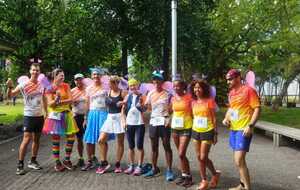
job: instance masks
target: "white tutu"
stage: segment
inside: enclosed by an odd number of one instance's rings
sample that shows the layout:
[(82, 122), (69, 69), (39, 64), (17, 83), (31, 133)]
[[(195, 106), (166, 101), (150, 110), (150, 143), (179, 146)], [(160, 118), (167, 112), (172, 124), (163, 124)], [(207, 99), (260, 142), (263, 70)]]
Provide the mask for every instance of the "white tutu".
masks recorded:
[(118, 134), (125, 133), (125, 130), (122, 124), (121, 113), (117, 113), (113, 114), (114, 113), (109, 113), (106, 120), (103, 125), (101, 129), (101, 132), (109, 133), (114, 134)]

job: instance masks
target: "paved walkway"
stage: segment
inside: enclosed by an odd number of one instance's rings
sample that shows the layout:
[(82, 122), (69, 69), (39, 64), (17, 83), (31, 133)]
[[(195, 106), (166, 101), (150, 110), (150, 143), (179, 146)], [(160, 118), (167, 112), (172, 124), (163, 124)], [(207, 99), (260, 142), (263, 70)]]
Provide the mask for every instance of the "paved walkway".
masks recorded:
[[(18, 145), (21, 143), (19, 139), (0, 145), (0, 190), (73, 190), (77, 189), (84, 190), (104, 190), (108, 189), (113, 190), (117, 189), (128, 190), (138, 190), (145, 189), (149, 190), (172, 189), (184, 189), (172, 183), (165, 182), (163, 175), (152, 179), (145, 179), (142, 177), (133, 177), (122, 174), (116, 174), (110, 173), (100, 176), (95, 174), (95, 171), (83, 172), (78, 170), (59, 173), (54, 172), (51, 156), (50, 141), (48, 137), (43, 137), (40, 149), (40, 154), (38, 159), (44, 168), (42, 171), (29, 171), (25, 176), (16, 176), (15, 174)], [(300, 175), (300, 153), (299, 148), (285, 147), (276, 148), (272, 146), (272, 140), (260, 135), (255, 135), (252, 145), (250, 154), (247, 156), (253, 184), (253, 190), (300, 190), (300, 179), (296, 178)], [(219, 142), (211, 151), (211, 157), (218, 169), (223, 171), (218, 190), (224, 190), (238, 183), (238, 176), (233, 164), (232, 155), (227, 142), (228, 131), (223, 128), (220, 129)], [(191, 164), (192, 173), (196, 182), (199, 183), (199, 174), (198, 165), (192, 144), (190, 144), (188, 154)], [(146, 155), (146, 161), (149, 161), (149, 152), (150, 148), (148, 136), (147, 134), (145, 139)], [(178, 162), (177, 151), (172, 143), (174, 156), (174, 167), (178, 166)], [(160, 151), (159, 165), (164, 172), (164, 155)], [(113, 161), (114, 155), (114, 143), (110, 143), (110, 156), (109, 160)], [(123, 163), (125, 167), (127, 158), (127, 154), (125, 154)], [(197, 189), (195, 185), (188, 189)], [(73, 154), (73, 159), (75, 163), (75, 159), (76, 154)]]

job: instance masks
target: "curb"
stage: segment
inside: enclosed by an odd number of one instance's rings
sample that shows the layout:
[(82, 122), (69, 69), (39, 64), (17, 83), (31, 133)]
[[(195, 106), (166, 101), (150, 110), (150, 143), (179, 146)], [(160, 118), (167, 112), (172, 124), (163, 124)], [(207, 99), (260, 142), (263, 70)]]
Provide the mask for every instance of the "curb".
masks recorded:
[(17, 135), (19, 136), (14, 137), (1, 141), (0, 140), (0, 145), (13, 141), (23, 136), (23, 134), (21, 135)]

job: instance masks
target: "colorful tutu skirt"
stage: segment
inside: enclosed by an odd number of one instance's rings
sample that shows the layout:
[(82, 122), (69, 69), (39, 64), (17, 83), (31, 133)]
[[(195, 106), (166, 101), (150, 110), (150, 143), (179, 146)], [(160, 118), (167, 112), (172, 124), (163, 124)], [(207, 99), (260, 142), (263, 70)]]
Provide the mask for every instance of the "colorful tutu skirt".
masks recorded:
[[(90, 110), (88, 116), (87, 121), (87, 125), (83, 139), (85, 143), (93, 144), (97, 144), (98, 143), (98, 139), (100, 135), (100, 131), (103, 125), (107, 118), (108, 112), (105, 110)], [(114, 136), (110, 134), (109, 139), (110, 140), (114, 139)]]
[[(78, 126), (77, 126), (76, 122), (73, 117), (72, 113), (70, 111), (67, 111), (63, 112), (59, 112), (49, 113), (49, 115), (46, 119), (44, 123), (43, 132), (44, 134), (57, 135), (63, 136), (64, 135), (71, 135), (76, 134), (79, 130)], [(54, 114), (55, 116), (55, 117), (53, 116)]]

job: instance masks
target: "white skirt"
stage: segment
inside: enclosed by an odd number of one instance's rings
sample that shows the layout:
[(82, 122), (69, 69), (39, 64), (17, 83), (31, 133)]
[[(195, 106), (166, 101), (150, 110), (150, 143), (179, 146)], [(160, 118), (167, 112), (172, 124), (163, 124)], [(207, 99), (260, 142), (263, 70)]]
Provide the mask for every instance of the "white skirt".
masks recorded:
[(122, 124), (123, 123), (121, 117), (121, 113), (117, 113), (113, 114), (114, 113), (109, 113), (106, 120), (103, 125), (100, 131), (102, 132), (114, 134), (118, 134), (125, 133), (125, 130)]

